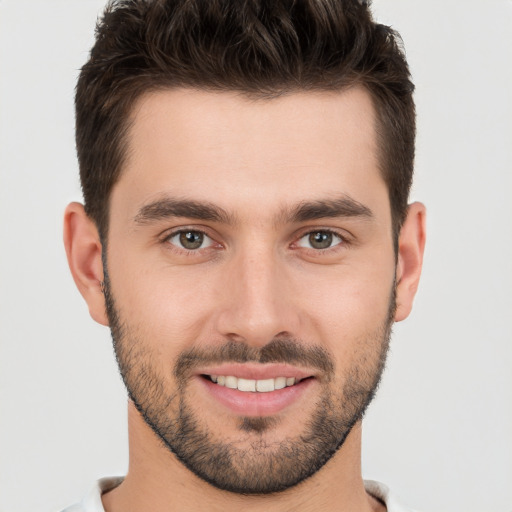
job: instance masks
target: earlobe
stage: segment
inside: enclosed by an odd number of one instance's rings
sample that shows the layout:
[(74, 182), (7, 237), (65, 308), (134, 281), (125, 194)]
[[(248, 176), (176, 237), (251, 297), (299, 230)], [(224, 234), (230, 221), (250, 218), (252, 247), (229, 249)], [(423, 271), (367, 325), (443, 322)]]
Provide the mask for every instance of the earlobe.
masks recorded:
[(426, 236), (426, 209), (424, 205), (420, 203), (412, 203), (408, 208), (407, 216), (400, 233), (396, 274), (396, 293), (397, 307), (395, 317), (395, 321), (400, 321), (405, 319), (410, 313), (415, 295), (417, 290), (421, 273)]
[(94, 223), (86, 214), (83, 205), (76, 203), (70, 203), (66, 209), (64, 219), (64, 243), (69, 266), (74, 280), (81, 294), (88, 304), (90, 315), (94, 320), (103, 325), (109, 325), (106, 313), (104, 296), (102, 288), (103, 277), (102, 246), (98, 232)]

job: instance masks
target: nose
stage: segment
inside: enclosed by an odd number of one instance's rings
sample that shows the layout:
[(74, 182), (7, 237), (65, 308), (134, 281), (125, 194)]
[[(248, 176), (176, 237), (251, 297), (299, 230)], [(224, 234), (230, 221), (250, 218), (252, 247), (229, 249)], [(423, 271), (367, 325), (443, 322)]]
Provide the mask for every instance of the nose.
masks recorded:
[(221, 294), (217, 319), (217, 327), (219, 334), (234, 341), (240, 341), (252, 346), (263, 346), (276, 337), (286, 335), (292, 337), (298, 336), (300, 314), (295, 305), (293, 287), (286, 264), (270, 249), (256, 251), (248, 251), (239, 255), (230, 262)]

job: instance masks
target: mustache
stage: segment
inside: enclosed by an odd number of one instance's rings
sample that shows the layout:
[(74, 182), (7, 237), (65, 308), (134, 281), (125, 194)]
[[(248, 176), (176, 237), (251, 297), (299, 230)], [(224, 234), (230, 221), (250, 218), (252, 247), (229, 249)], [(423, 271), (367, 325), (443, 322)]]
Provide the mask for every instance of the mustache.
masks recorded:
[(335, 368), (333, 358), (327, 350), (318, 346), (309, 347), (302, 342), (292, 338), (281, 338), (272, 340), (262, 347), (254, 347), (241, 342), (228, 341), (220, 347), (202, 348), (193, 348), (180, 354), (175, 364), (174, 373), (178, 380), (182, 380), (197, 367), (212, 364), (216, 364), (228, 362), (237, 363), (257, 362), (262, 364), (267, 363), (285, 363), (319, 370), (328, 377), (333, 377)]

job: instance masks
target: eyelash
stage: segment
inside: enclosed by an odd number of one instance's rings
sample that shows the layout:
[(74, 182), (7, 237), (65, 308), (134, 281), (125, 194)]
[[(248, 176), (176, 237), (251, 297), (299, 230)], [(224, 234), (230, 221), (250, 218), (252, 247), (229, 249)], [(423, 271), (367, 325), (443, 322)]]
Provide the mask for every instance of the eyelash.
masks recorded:
[[(204, 250), (215, 248), (214, 246), (217, 245), (217, 247), (222, 246), (217, 241), (204, 230), (197, 228), (188, 228), (184, 227), (167, 233), (162, 237), (161, 242), (170, 246), (173, 250), (178, 251), (182, 254), (189, 256), (193, 256)], [(211, 240), (211, 243), (208, 247), (195, 249), (187, 249), (179, 246), (170, 242), (173, 238), (179, 235), (186, 233), (197, 233), (201, 234)]]
[[(324, 255), (331, 252), (341, 250), (342, 248), (346, 248), (351, 245), (351, 241), (347, 235), (343, 234), (336, 230), (328, 228), (317, 228), (315, 229), (310, 229), (302, 233), (296, 240), (293, 244), (294, 248), (299, 248), (304, 249), (312, 254), (319, 256)], [(318, 233), (328, 234), (340, 239), (340, 242), (334, 244), (326, 248), (322, 249), (317, 249), (309, 247), (304, 247), (297, 244), (306, 237), (310, 236)]]
[[(317, 228), (305, 231), (300, 234), (291, 245), (292, 250), (303, 249), (313, 254), (318, 256), (335, 251), (339, 250), (343, 247), (345, 248), (350, 247), (351, 241), (348, 236), (330, 228)], [(170, 246), (172, 250), (177, 251), (187, 256), (194, 256), (205, 250), (217, 249), (223, 245), (218, 242), (204, 230), (197, 228), (188, 228), (184, 227), (167, 233), (162, 237), (161, 242)], [(195, 249), (187, 249), (170, 242), (173, 237), (188, 232), (201, 234), (211, 240), (211, 244), (207, 247)], [(323, 233), (332, 235), (340, 239), (341, 241), (331, 246), (324, 249), (318, 249), (300, 246), (298, 244), (302, 239), (316, 233)]]

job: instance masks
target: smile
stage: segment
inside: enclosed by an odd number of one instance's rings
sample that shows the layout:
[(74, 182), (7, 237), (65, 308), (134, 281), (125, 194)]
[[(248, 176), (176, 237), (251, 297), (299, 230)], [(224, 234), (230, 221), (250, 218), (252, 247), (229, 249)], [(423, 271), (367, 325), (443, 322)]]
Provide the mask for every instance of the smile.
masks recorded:
[(264, 393), (271, 392), (293, 386), (301, 380), (294, 377), (286, 377), (282, 376), (274, 378), (261, 379), (257, 380), (253, 379), (238, 378), (230, 375), (226, 376), (222, 375), (206, 375), (213, 383), (232, 389), (236, 389), (243, 392), (251, 392)]
[(227, 363), (219, 365), (214, 368), (202, 368), (196, 374), (196, 381), (212, 400), (216, 409), (220, 406), (229, 410), (238, 416), (255, 417), (261, 417), (280, 413), (294, 404), (302, 403), (306, 396), (311, 396), (311, 392), (317, 387), (317, 378), (313, 371), (299, 368), (284, 364), (272, 364), (268, 365)]

